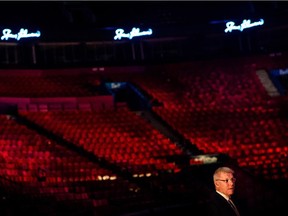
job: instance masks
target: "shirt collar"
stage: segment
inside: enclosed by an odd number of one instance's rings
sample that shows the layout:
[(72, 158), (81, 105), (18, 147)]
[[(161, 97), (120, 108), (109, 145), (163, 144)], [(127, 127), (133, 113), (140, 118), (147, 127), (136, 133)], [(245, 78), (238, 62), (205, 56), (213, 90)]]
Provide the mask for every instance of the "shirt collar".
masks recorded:
[(216, 190), (216, 192), (220, 194), (222, 196), (223, 196), (227, 201), (231, 198), (222, 193)]

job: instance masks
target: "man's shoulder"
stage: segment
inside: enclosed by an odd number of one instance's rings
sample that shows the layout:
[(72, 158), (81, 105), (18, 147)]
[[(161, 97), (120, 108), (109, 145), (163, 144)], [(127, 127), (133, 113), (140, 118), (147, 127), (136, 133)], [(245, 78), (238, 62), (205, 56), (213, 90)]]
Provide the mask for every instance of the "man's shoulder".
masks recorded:
[(222, 202), (226, 201), (224, 197), (220, 194), (215, 191), (214, 191), (210, 193), (208, 197), (208, 201), (210, 202), (214, 201), (215, 202)]

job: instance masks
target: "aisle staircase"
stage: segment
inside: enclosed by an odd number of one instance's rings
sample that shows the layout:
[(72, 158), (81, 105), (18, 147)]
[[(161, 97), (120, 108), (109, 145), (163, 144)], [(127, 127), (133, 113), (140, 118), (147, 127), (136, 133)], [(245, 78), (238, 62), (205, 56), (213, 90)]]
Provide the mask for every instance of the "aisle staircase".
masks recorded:
[(275, 86), (269, 77), (268, 73), (266, 72), (268, 71), (261, 69), (263, 70), (257, 70), (256, 73), (258, 76), (260, 80), (260, 81), (263, 85), (267, 92), (269, 96), (273, 97), (278, 96), (280, 96), (280, 94)]

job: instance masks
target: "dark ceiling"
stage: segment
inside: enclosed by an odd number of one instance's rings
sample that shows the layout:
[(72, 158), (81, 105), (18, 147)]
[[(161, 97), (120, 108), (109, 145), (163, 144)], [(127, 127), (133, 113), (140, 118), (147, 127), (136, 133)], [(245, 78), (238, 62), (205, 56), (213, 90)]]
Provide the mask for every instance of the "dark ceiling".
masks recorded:
[(57, 25), (91, 26), (96, 27), (132, 25), (151, 25), (155, 26), (179, 24), (207, 23), (213, 20), (241, 19), (253, 17), (268, 16), (274, 16), (281, 17), (286, 16), (288, 6), (288, 2), (280, 1), (29, 1), (25, 2), (17, 1), (0, 2), (0, 25), (12, 24)]

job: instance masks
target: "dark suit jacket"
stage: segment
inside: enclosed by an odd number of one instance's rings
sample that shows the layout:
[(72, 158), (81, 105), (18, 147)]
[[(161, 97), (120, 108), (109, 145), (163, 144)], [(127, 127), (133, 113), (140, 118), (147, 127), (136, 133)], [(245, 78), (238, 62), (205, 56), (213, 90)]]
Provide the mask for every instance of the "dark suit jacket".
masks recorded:
[[(213, 191), (207, 200), (204, 204), (204, 211), (206, 216), (237, 216), (236, 214), (230, 205), (224, 197), (223, 197), (215, 191), (214, 193)], [(239, 208), (235, 202), (234, 203), (237, 207), (237, 208), (241, 215), (241, 211), (239, 209)]]

